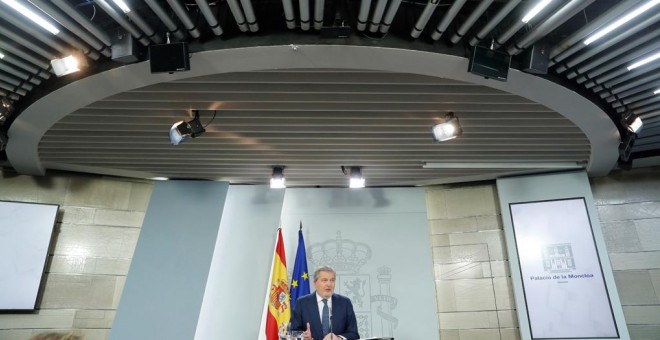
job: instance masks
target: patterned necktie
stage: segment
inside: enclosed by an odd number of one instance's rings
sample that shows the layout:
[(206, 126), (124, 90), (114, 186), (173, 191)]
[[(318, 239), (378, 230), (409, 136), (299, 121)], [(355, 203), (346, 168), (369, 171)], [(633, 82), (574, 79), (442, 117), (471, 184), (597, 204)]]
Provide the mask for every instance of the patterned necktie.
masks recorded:
[(323, 334), (324, 336), (330, 333), (329, 309), (327, 303), (327, 299), (323, 299), (322, 301), (324, 305), (322, 311), (322, 328)]

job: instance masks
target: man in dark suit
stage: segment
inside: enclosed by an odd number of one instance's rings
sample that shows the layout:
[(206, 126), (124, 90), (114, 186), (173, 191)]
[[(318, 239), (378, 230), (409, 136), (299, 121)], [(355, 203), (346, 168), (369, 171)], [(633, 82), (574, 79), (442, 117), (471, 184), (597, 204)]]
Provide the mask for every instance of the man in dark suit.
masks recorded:
[(303, 331), (303, 340), (338, 340), (343, 339), (350, 340), (359, 339), (357, 322), (351, 301), (347, 297), (334, 293), (336, 274), (332, 268), (325, 266), (317, 269), (314, 274), (314, 280), (315, 292), (299, 298), (296, 302), (291, 318), (291, 330)]

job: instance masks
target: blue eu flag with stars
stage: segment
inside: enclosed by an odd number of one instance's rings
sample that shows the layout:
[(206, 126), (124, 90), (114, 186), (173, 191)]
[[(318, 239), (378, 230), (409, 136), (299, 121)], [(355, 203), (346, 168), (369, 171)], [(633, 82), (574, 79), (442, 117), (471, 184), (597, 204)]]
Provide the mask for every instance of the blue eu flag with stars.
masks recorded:
[(307, 264), (305, 247), (302, 230), (302, 221), (300, 225), (298, 245), (290, 288), (291, 306), (292, 311), (295, 307), (296, 300), (300, 297), (310, 293), (309, 277)]

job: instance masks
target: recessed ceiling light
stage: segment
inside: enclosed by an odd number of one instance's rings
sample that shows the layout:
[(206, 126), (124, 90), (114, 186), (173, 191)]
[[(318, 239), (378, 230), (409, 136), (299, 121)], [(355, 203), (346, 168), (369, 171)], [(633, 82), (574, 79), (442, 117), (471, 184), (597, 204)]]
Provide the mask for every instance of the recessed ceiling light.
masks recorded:
[(283, 174), (283, 167), (274, 167), (273, 169), (272, 176), (270, 182), (270, 188), (273, 189), (281, 189), (286, 188), (286, 180)]
[(612, 31), (636, 17), (640, 15), (659, 3), (660, 3), (660, 0), (651, 0), (642, 6), (631, 12), (607, 26), (602, 29), (596, 31), (593, 35), (589, 36), (586, 40), (583, 41), (584, 45), (588, 45), (593, 42), (601, 38)]
[(126, 14), (130, 12), (131, 10), (127, 4), (122, 0), (113, 0), (114, 3)]
[(656, 53), (643, 59), (628, 66), (627, 68), (629, 71), (639, 67), (647, 64), (659, 58), (660, 58), (660, 51)]
[(14, 0), (1, 0), (5, 3), (12, 8), (32, 21), (53, 34), (56, 35), (60, 32), (55, 26), (42, 17), (20, 3)]
[(533, 18), (544, 8), (553, 0), (542, 0), (536, 5), (522, 18), (522, 22), (527, 23)]

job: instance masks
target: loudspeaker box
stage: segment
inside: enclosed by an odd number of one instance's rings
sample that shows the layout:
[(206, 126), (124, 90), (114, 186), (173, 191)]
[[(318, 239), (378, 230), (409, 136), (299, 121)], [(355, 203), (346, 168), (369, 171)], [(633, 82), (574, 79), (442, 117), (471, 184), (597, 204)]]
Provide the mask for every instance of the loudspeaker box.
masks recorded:
[(474, 46), (469, 62), (468, 71), (474, 74), (501, 81), (506, 81), (508, 76), (508, 71), (510, 66), (511, 56), (504, 52), (489, 49), (489, 48), (481, 46)]

